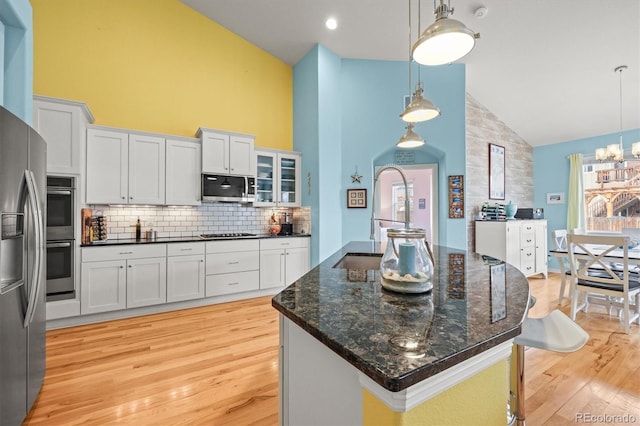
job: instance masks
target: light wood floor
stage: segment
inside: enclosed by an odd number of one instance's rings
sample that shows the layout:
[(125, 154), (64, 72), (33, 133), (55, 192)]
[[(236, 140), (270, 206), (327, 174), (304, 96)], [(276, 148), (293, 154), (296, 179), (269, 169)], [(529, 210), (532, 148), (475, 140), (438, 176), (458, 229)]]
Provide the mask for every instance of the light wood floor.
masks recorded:
[[(47, 373), (41, 394), (24, 425), (99, 425), (122, 424), (151, 425), (277, 425), (278, 315), (270, 304), (270, 297), (256, 299), (47, 332)], [(586, 347), (573, 354), (560, 354), (530, 348), (526, 350), (526, 406), (528, 426), (577, 424), (576, 415), (632, 415), (640, 424), (640, 333), (638, 325), (633, 325), (631, 335), (625, 335), (616, 318), (610, 318), (596, 309), (587, 316), (581, 313), (576, 321), (592, 335)], [(557, 308), (558, 276), (553, 274), (548, 280), (531, 278), (532, 293), (537, 297), (537, 303), (530, 312), (530, 316), (542, 316)], [(564, 302), (561, 311), (568, 313), (568, 302)], [(629, 424), (622, 421), (607, 424)]]

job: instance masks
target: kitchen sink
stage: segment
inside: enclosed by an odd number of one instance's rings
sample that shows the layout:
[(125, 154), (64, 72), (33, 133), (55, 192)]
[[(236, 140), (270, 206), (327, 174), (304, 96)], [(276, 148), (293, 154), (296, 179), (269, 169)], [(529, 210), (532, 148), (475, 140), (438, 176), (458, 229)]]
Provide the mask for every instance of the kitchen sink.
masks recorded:
[(351, 270), (378, 270), (380, 267), (380, 263), (382, 254), (363, 253), (346, 253), (332, 268), (337, 268)]

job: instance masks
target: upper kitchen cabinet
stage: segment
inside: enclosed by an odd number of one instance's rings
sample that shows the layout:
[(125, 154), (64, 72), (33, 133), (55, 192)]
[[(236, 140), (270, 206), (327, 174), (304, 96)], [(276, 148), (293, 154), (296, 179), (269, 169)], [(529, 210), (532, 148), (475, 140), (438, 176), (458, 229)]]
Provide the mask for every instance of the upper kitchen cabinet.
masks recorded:
[(165, 139), (157, 136), (144, 134), (130, 133), (116, 129), (110, 129), (90, 127), (87, 132), (87, 200), (87, 204), (147, 204), (156, 205), (165, 203)]
[(253, 204), (255, 206), (264, 206), (297, 207), (301, 205), (301, 154), (296, 152), (269, 150), (256, 150), (256, 199)]
[(199, 140), (191, 138), (171, 138), (173, 139), (166, 138), (166, 204), (171, 205), (199, 205), (201, 201), (201, 144)]
[(82, 167), (83, 151), (86, 135), (86, 126), (95, 120), (85, 103), (35, 95), (33, 107), (33, 126), (45, 140), (47, 144), (47, 172), (53, 174), (80, 174)]
[(234, 175), (245, 176), (253, 176), (255, 172), (255, 163), (254, 136), (222, 131), (203, 128), (199, 128), (197, 132), (196, 136), (202, 139), (202, 173)]

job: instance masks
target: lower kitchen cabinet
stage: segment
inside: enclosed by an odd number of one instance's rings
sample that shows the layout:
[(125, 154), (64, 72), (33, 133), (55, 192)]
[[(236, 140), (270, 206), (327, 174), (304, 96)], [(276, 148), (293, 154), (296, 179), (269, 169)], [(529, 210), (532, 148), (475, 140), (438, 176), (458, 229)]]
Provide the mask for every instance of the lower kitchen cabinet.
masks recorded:
[(217, 296), (228, 294), (250, 291), (259, 289), (260, 267), (260, 246), (258, 240), (234, 240), (232, 241), (212, 241), (206, 243), (206, 272), (205, 293), (206, 297)]
[(127, 308), (146, 306), (166, 303), (167, 299), (167, 268), (166, 257), (156, 258), (133, 259), (127, 261)]
[(152, 244), (136, 246), (83, 247), (82, 252), (81, 281), (80, 290), (81, 314), (90, 314), (111, 311), (128, 308), (152, 305), (166, 302), (166, 244)]
[(309, 269), (309, 239), (305, 237), (295, 237), (293, 238), (284, 238), (266, 239), (260, 240), (260, 287), (261, 289), (287, 286), (306, 273)]
[(167, 248), (167, 302), (173, 302), (203, 298), (205, 295), (205, 242), (201, 243), (183, 243), (169, 244)]
[(81, 272), (81, 314), (89, 314), (124, 309), (126, 308), (126, 261), (122, 260), (114, 260), (110, 261), (103, 261), (82, 263)]

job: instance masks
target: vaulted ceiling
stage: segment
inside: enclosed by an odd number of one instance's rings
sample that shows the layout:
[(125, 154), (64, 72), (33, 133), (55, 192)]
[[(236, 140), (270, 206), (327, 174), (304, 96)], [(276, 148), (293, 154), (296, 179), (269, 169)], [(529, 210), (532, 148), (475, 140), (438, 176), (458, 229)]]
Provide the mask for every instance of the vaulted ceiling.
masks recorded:
[[(452, 0), (453, 17), (481, 35), (474, 51), (459, 61), (466, 64), (467, 92), (534, 147), (620, 131), (620, 74), (613, 70), (621, 64), (629, 67), (622, 75), (622, 130), (640, 128), (640, 0), (529, 0)], [(409, 56), (409, 4), (412, 9), (412, 41), (418, 38), (418, 27), (423, 30), (434, 21), (432, 1), (409, 0), (405, 2), (385, 0), (181, 0), (186, 4), (240, 36), (293, 66), (318, 42), (344, 58), (406, 61)], [(338, 28), (332, 32), (323, 24), (330, 15), (338, 19)], [(481, 6), (486, 8), (485, 17), (477, 17), (476, 12)]]

